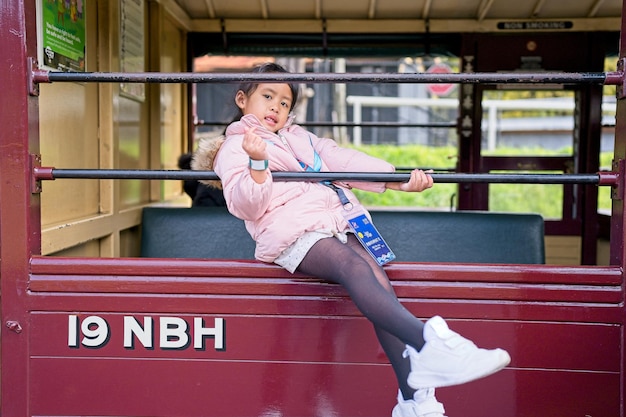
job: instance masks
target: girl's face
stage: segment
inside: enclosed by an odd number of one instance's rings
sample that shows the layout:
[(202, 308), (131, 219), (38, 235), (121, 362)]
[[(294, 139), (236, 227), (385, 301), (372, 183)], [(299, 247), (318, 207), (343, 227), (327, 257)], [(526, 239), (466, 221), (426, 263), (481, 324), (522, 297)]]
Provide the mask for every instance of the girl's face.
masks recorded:
[(292, 104), (292, 93), (288, 84), (260, 83), (254, 91), (248, 96), (241, 89), (237, 93), (235, 99), (236, 104), (242, 111), (243, 115), (252, 114), (256, 116), (264, 127), (275, 133), (285, 125), (288, 119)]

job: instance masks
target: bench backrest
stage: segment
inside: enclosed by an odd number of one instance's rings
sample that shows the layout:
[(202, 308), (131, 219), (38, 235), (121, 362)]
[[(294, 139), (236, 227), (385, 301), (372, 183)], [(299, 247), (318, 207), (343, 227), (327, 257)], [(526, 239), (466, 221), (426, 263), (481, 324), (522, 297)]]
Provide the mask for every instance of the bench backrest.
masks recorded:
[(255, 243), (248, 233), (243, 222), (229, 213), (225, 207), (168, 208), (154, 207), (148, 207), (143, 209), (142, 223), (141, 256), (155, 258), (173, 258), (254, 259)]
[[(397, 211), (371, 210), (373, 221), (383, 237), (397, 256), (397, 261), (416, 262), (510, 263), (521, 264), (540, 264), (545, 262), (544, 225), (542, 217), (534, 214), (516, 214), (468, 211), (463, 212)], [(141, 253), (143, 257), (173, 258), (254, 259), (254, 243), (246, 230), (243, 222), (233, 216), (224, 207), (172, 208), (148, 207), (143, 210)]]
[(372, 211), (373, 221), (380, 233), (396, 255), (398, 261), (427, 262), (498, 263), (527, 264), (545, 264), (544, 225), (542, 217), (534, 214), (520, 214), (468, 211), (460, 212), (399, 211)]

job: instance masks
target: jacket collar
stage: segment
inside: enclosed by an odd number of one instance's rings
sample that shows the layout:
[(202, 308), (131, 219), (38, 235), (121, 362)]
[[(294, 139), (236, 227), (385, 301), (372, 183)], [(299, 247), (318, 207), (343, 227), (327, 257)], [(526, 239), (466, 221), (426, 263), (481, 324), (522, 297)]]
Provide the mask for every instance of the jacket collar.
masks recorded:
[[(244, 116), (238, 121), (232, 123), (227, 127), (226, 131), (226, 135), (239, 134), (243, 134), (246, 128), (253, 127), (257, 127), (267, 131), (268, 130), (264, 127), (256, 116), (252, 114), (249, 114)], [(295, 118), (295, 114), (290, 113), (285, 125), (278, 133), (283, 130), (289, 128), (293, 123)], [(274, 133), (269, 131), (268, 131), (268, 133)]]

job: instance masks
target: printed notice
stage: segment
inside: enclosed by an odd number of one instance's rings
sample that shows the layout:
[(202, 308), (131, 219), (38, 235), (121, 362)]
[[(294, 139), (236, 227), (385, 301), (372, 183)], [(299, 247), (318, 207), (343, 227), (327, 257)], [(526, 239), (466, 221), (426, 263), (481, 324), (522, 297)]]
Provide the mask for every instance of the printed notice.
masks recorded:
[(85, 21), (84, 0), (39, 0), (41, 42), (39, 43), (41, 50), (39, 55), (43, 65), (54, 70), (85, 72)]
[[(142, 72), (145, 70), (144, 35), (144, 7), (143, 0), (122, 0), (120, 4), (121, 5), (120, 40), (120, 68), (122, 72)], [(145, 98), (145, 84), (141, 83), (121, 83), (121, 92), (126, 96), (142, 102)]]

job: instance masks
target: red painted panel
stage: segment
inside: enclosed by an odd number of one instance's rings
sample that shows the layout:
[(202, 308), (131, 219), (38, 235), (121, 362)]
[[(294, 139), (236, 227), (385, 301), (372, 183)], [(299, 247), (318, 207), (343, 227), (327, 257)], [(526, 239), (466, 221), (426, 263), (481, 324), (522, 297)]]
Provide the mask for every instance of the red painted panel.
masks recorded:
[[(230, 315), (190, 315), (184, 312), (164, 314), (155, 312), (115, 314), (89, 311), (80, 313), (32, 313), (31, 318), (30, 355), (45, 357), (93, 357), (160, 358), (230, 360), (331, 362), (342, 363), (386, 363), (367, 320), (361, 317)], [(621, 335), (620, 326), (594, 324), (510, 321), (488, 321), (473, 319), (469, 320), (449, 320), (450, 327), (486, 347), (504, 347), (512, 356), (511, 366), (517, 368), (587, 370), (603, 372), (619, 372), (620, 352), (614, 347), (619, 345)], [(81, 324), (91, 315), (105, 320), (100, 332), (107, 336), (103, 342), (86, 346), (81, 343)], [(186, 331), (188, 346), (176, 348), (160, 343), (160, 335), (170, 333), (175, 340), (178, 332), (165, 329), (167, 319), (172, 317), (184, 321), (182, 331)], [(196, 337), (194, 317), (202, 319), (204, 328), (214, 328), (216, 317), (223, 319), (223, 333), (224, 347), (216, 350), (213, 336)], [(125, 347), (125, 330), (130, 335), (131, 325), (135, 323), (148, 331), (150, 344), (141, 342), (135, 331), (131, 345)], [(78, 335), (69, 344), (68, 337), (70, 333)], [(202, 348), (194, 348), (194, 342), (200, 343)], [(152, 321), (144, 327), (146, 317)], [(355, 343), (360, 347), (356, 350), (352, 348)], [(93, 338), (100, 334), (94, 330)]]
[[(218, 278), (198, 277), (124, 276), (94, 275), (87, 277), (67, 277), (54, 275), (52, 276), (33, 276), (31, 280), (31, 290), (51, 292), (76, 292), (83, 291), (108, 293), (113, 292), (133, 292), (187, 294), (230, 294), (247, 295), (258, 294), (273, 295), (278, 288), (280, 296), (334, 296), (346, 294), (339, 286), (322, 283), (316, 280), (296, 280), (285, 278), (272, 280), (265, 278), (242, 278), (228, 277)], [(619, 286), (603, 286), (552, 284), (498, 283), (473, 283), (469, 282), (421, 281), (404, 281), (396, 283), (398, 297), (443, 298), (465, 299), (520, 300), (574, 302), (618, 303), (624, 298)]]
[[(86, 347), (79, 342), (69, 346), (68, 339), (69, 327), (75, 328), (80, 337), (80, 325), (75, 327), (74, 319), (70, 325), (68, 318), (74, 313), (36, 313), (31, 315), (31, 355), (45, 357), (114, 357), (137, 358), (163, 358), (229, 361), (266, 361), (270, 362), (299, 361), (315, 363), (331, 362), (336, 363), (386, 363), (386, 358), (380, 356), (376, 339), (370, 324), (362, 317), (315, 317), (239, 315), (189, 315), (184, 313), (170, 314), (155, 313), (139, 314), (135, 313), (113, 314), (94, 312), (84, 312), (77, 315), (79, 322), (83, 322), (90, 316), (97, 316), (104, 319), (108, 337), (103, 338), (104, 342), (96, 346)], [(170, 334), (173, 341), (178, 331), (164, 329), (165, 320), (172, 317), (183, 319), (189, 345), (175, 349), (161, 346), (160, 335)], [(152, 348), (145, 347), (135, 335), (133, 347), (125, 348), (124, 333), (132, 328), (130, 322), (135, 321), (143, 326), (145, 317), (152, 318), (151, 333)], [(223, 331), (224, 349), (215, 349), (214, 337), (194, 338), (195, 325), (194, 318), (203, 318), (205, 328), (215, 327), (215, 317), (224, 319)], [(197, 349), (193, 346), (196, 341), (203, 342), (204, 348)], [(355, 343), (359, 349), (351, 348)]]
[[(368, 322), (362, 318), (341, 287), (256, 262), (121, 259), (117, 260), (85, 260), (34, 258), (31, 267), (29, 307), (31, 313), (30, 342), (31, 412), (42, 415), (267, 416), (388, 416), (394, 403), (396, 382)], [(567, 274), (568, 268), (505, 266), (394, 264), (387, 269), (404, 305), (423, 319), (439, 313), (448, 319), (451, 327), (486, 347), (502, 346), (512, 354), (511, 366), (495, 376), (463, 386), (439, 390), (439, 399), (445, 402), (449, 415), (568, 416), (583, 410), (590, 415), (613, 415), (619, 410), (620, 352), (623, 318), (621, 269), (594, 267)], [(183, 318), (193, 336), (193, 317), (203, 317), (208, 328), (216, 316), (225, 320), (225, 348), (217, 351), (206, 337), (206, 349), (164, 349), (159, 344), (161, 317)], [(75, 314), (81, 322), (93, 314), (105, 319), (111, 333), (106, 344), (98, 348), (68, 347), (69, 316)], [(154, 320), (153, 347), (147, 350), (135, 340), (134, 349), (124, 348), (124, 315), (142, 321), (147, 315)], [(50, 387), (38, 384), (45, 378), (63, 382)], [(96, 393), (106, 393), (107, 400)]]
[[(131, 258), (68, 258), (35, 256), (31, 260), (31, 272), (35, 275), (75, 275), (79, 276), (102, 275), (103, 271), (112, 276), (125, 275), (138, 277), (145, 276), (178, 277), (235, 277), (286, 278), (309, 281), (310, 279), (301, 274), (291, 274), (278, 266), (255, 261), (237, 260), (203, 260), (181, 259)], [(572, 283), (580, 285), (621, 285), (623, 279), (621, 267), (617, 266), (604, 267), (600, 266), (573, 267), (552, 265), (453, 264), (409, 263), (395, 262), (385, 267), (389, 275), (393, 280), (424, 280), (482, 282), (549, 283), (553, 284)]]
[[(324, 315), (352, 316), (360, 314), (354, 305), (343, 297), (316, 298), (312, 297), (277, 297), (241, 296), (232, 295), (226, 296), (147, 294), (141, 297), (131, 296), (129, 294), (59, 293), (35, 293), (28, 299), (30, 311), (79, 311), (138, 312), (148, 311), (171, 312), (183, 311), (196, 314), (266, 314), (289, 315), (319, 315), (321, 310)], [(624, 319), (623, 309), (618, 305), (602, 305), (582, 303), (499, 302), (494, 300), (485, 301), (477, 300), (472, 301), (443, 299), (436, 300), (413, 298), (402, 300), (403, 304), (416, 316), (426, 318), (436, 314), (449, 318), (476, 318), (498, 320), (522, 320), (539, 321), (544, 320), (587, 323), (602, 323), (621, 324)]]
[(378, 366), (323, 364), (314, 366), (304, 363), (239, 362), (185, 361), (169, 361), (149, 360), (129, 362), (104, 358), (89, 361), (77, 359), (51, 360), (37, 357), (32, 363), (34, 381), (42, 381), (54, 376), (55, 385), (34, 384), (32, 393), (34, 415), (63, 415), (190, 416), (301, 416), (326, 416), (389, 415), (395, 395), (391, 371), (388, 367)]
[[(168, 361), (150, 359), (131, 361), (102, 358), (96, 360), (35, 358), (31, 362), (31, 407), (33, 415), (55, 415), (164, 416), (232, 417), (251, 416), (322, 416), (327, 417), (366, 416), (377, 417), (389, 415), (395, 401), (396, 390), (389, 367), (373, 365), (285, 363), (256, 362)], [(447, 415), (469, 417), (500, 416), (532, 417), (611, 416), (619, 416), (619, 375), (595, 373), (520, 371), (504, 370), (496, 375), (461, 386), (438, 390), (438, 398), (446, 405)]]
[(619, 388), (620, 378), (618, 374), (604, 374), (569, 372), (544, 372), (533, 370), (511, 371), (507, 369), (490, 377), (460, 386), (441, 389), (437, 392), (438, 399), (444, 403), (448, 416), (479, 417), (505, 416), (526, 417), (619, 416), (620, 412)]
[[(76, 315), (82, 323), (88, 316), (96, 315), (106, 320), (109, 337), (101, 347), (68, 347), (69, 312), (32, 313), (30, 324), (30, 376), (32, 413), (36, 415), (259, 416), (263, 415), (302, 416), (387, 416), (392, 406), (396, 387), (392, 372), (378, 347), (371, 328), (365, 319), (352, 317), (235, 315), (225, 315), (224, 350), (215, 350), (207, 337), (205, 350), (194, 349), (193, 345), (178, 349), (164, 349), (159, 345), (160, 317), (179, 317), (189, 324), (189, 336), (193, 338), (193, 315), (182, 313), (134, 313), (114, 314), (88, 310)], [(440, 399), (445, 400), (450, 415), (477, 416), (492, 415), (535, 416), (546, 410), (564, 412), (586, 410), (593, 415), (608, 415), (618, 407), (620, 356), (618, 349), (621, 333), (619, 326), (570, 323), (502, 321), (450, 320), (451, 327), (486, 347), (501, 346), (510, 351), (513, 361), (507, 370), (489, 378), (459, 387), (441, 390)], [(124, 315), (136, 317), (141, 324), (145, 315), (154, 319), (153, 348), (148, 350), (135, 340), (133, 349), (124, 348)], [(210, 327), (215, 315), (205, 315), (205, 327)]]
[(1, 292), (0, 315), (0, 339), (1, 343), (0, 356), (1, 383), (0, 390), (0, 413), (5, 417), (24, 416), (27, 412), (27, 384), (25, 376), (28, 372), (27, 342), (28, 332), (27, 326), (28, 316), (26, 297), (27, 292), (29, 260), (32, 255), (40, 253), (41, 240), (39, 194), (31, 193), (31, 155), (39, 154), (39, 110), (37, 97), (29, 96), (29, 58), (37, 56), (36, 1), (0, 1), (0, 95), (0, 284)]

